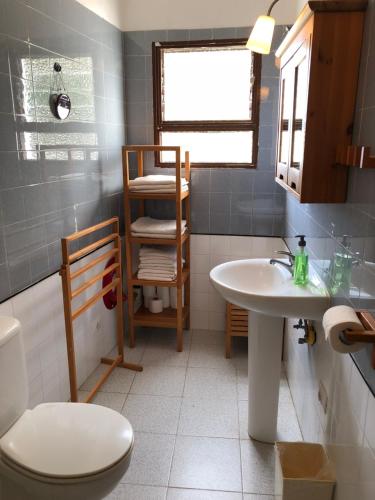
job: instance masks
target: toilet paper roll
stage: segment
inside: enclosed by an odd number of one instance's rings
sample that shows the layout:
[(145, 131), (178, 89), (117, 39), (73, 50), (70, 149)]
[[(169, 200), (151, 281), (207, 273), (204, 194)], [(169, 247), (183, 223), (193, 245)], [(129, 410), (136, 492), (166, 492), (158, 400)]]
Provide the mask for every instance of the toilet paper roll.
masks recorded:
[(144, 303), (145, 307), (149, 309), (149, 304), (151, 299), (155, 297), (156, 293), (156, 287), (154, 286), (143, 286), (143, 291)]
[(169, 308), (170, 306), (170, 295), (168, 287), (157, 287), (157, 297), (162, 300), (163, 304), (163, 308)]
[(163, 303), (161, 299), (156, 298), (152, 298), (149, 302), (149, 309), (151, 313), (159, 313), (163, 311)]
[(341, 353), (349, 353), (356, 352), (364, 348), (366, 344), (360, 343), (350, 343), (345, 341), (344, 330), (348, 329), (363, 330), (365, 329), (357, 316), (355, 312), (351, 307), (342, 305), (333, 307), (327, 310), (323, 317), (323, 326), (326, 339), (334, 350)]
[[(177, 288), (170, 288), (170, 307), (174, 309), (177, 309)], [(184, 287), (182, 290), (182, 302), (184, 305)]]

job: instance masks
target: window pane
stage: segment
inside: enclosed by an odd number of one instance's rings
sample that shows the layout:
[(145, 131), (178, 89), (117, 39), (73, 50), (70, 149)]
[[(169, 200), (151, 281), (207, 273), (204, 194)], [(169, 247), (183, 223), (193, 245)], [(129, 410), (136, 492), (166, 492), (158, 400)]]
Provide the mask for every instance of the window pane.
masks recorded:
[(251, 120), (251, 100), (252, 54), (247, 48), (231, 47), (183, 49), (164, 49), (163, 54), (163, 120), (168, 121), (201, 120)]
[[(193, 163), (252, 163), (252, 147), (253, 131), (235, 131), (233, 132), (163, 132), (161, 135), (161, 144), (167, 146), (181, 146), (182, 156), (187, 149), (190, 153), (190, 161)], [(175, 161), (175, 154), (172, 152), (162, 153), (162, 162), (168, 162)]]

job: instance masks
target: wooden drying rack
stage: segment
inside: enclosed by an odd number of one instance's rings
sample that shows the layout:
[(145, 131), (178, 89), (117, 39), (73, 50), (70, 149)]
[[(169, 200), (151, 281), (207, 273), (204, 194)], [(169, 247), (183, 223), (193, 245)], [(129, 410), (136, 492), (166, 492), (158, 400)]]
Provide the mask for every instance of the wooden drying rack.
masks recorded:
[[(135, 326), (169, 328), (176, 329), (177, 343), (177, 351), (183, 351), (183, 328), (189, 329), (190, 314), (190, 185), (188, 191), (181, 191), (181, 172), (182, 164), (180, 147), (176, 146), (142, 145), (134, 145), (122, 147), (124, 190), (125, 230), (127, 283), (128, 287), (129, 335), (131, 348), (135, 345)], [(130, 154), (135, 154), (137, 163), (137, 176), (141, 178), (144, 174), (144, 155), (148, 152), (158, 155), (164, 152), (171, 152), (175, 154), (176, 193), (168, 193), (131, 192), (129, 188), (130, 176)], [(176, 239), (170, 239), (137, 237), (131, 235), (131, 201), (138, 200), (138, 218), (145, 215), (145, 200), (153, 200), (170, 200), (175, 202), (176, 212)], [(175, 281), (165, 281), (138, 279), (137, 274), (133, 274), (132, 248), (133, 244), (158, 245), (168, 245), (176, 247), (177, 259), (177, 275)], [(176, 287), (177, 309), (168, 308), (157, 314), (150, 313), (144, 305), (134, 312), (133, 288), (137, 286)], [(184, 164), (186, 181), (190, 182), (190, 167), (189, 152), (185, 152)], [(185, 216), (188, 229), (181, 235), (183, 207), (183, 200), (185, 204)], [(182, 264), (183, 246), (185, 247), (185, 265)], [(185, 293), (183, 301), (183, 289)]]
[(361, 322), (365, 330), (354, 330), (348, 329), (344, 331), (345, 339), (352, 343), (358, 342), (363, 343), (373, 343), (372, 357), (371, 361), (373, 370), (375, 367), (375, 319), (369, 311), (361, 310), (356, 312), (358, 318)]
[[(85, 401), (90, 402), (94, 396), (116, 367), (120, 367), (138, 371), (144, 370), (141, 366), (124, 362), (123, 320), (121, 254), (121, 239), (119, 233), (119, 220), (117, 216), (89, 228), (76, 232), (61, 240), (62, 248), (62, 264), (60, 272), (62, 283), (68, 360), (71, 398), (72, 403), (78, 401), (77, 377), (74, 342), (73, 321), (92, 306), (105, 295), (112, 290), (116, 290), (117, 305), (116, 310), (116, 330), (118, 354), (114, 359), (108, 358), (100, 358), (102, 363), (110, 366), (103, 374), (90, 392)], [(87, 300), (73, 311), (72, 306), (72, 301), (105, 276), (115, 271), (115, 279), (105, 287)], [(111, 228), (112, 232), (107, 236), (101, 238), (77, 251), (70, 253), (69, 247), (70, 243), (105, 228)], [(72, 290), (72, 282), (77, 278), (100, 263), (105, 262), (110, 258), (114, 258), (114, 263), (86, 281), (76, 289)], [(81, 258), (112, 242), (114, 247), (74, 272), (70, 267)]]

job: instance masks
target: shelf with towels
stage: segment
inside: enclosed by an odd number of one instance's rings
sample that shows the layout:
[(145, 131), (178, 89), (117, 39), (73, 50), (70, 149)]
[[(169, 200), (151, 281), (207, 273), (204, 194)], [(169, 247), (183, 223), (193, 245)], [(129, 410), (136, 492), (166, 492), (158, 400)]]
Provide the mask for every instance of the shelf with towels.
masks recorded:
[[(147, 199), (162, 200), (170, 200), (175, 201), (176, 197), (175, 193), (151, 193), (139, 191), (137, 192), (129, 192), (129, 198), (133, 200), (143, 200)], [(181, 191), (181, 200), (183, 200), (187, 198), (190, 194), (189, 190), (187, 191)]]
[[(170, 281), (151, 280), (147, 279), (138, 279), (137, 274), (133, 274), (132, 278), (131, 280), (133, 285), (144, 286), (168, 287), (176, 287), (177, 285), (177, 279)], [(186, 268), (185, 267), (182, 271), (182, 281), (183, 285), (189, 278), (190, 274), (190, 269)]]
[[(125, 232), (126, 254), (126, 265), (128, 290), (129, 335), (131, 348), (135, 345), (135, 327), (140, 326), (176, 328), (177, 344), (177, 351), (183, 351), (183, 328), (189, 329), (190, 323), (190, 193), (189, 187), (190, 175), (189, 152), (185, 153), (184, 163), (185, 173), (184, 180), (181, 173), (182, 167), (180, 147), (172, 146), (137, 146), (123, 146), (122, 151), (124, 187)], [(168, 281), (153, 279), (138, 278), (138, 274), (133, 274), (133, 244), (153, 246), (175, 246), (175, 260), (176, 270), (175, 278)], [(134, 286), (151, 286), (176, 288), (177, 302), (177, 309), (168, 308), (157, 314), (149, 312), (143, 304), (140, 309), (134, 312)], [(175, 153), (175, 176), (144, 176), (144, 153), (149, 152), (158, 153), (167, 151)], [(172, 231), (168, 221), (156, 221), (161, 225), (165, 223), (167, 227), (158, 227), (153, 231), (155, 220), (145, 218), (145, 203), (147, 199), (160, 200), (170, 200), (175, 201), (176, 207), (175, 225)], [(137, 179), (130, 181), (130, 154), (136, 155), (137, 165)], [(131, 222), (131, 203), (134, 199), (138, 201), (138, 218), (135, 224)], [(182, 219), (184, 201), (186, 222)], [(156, 237), (157, 233), (165, 237)], [(145, 233), (151, 233), (149, 238)], [(143, 274), (148, 277), (146, 270)]]
[[(129, 238), (131, 242), (136, 244), (155, 245), (179, 245), (180, 241), (176, 239), (162, 238), (154, 238), (142, 237), (130, 236)], [(189, 233), (188, 231), (181, 235), (181, 245), (182, 244), (186, 243), (189, 239)]]

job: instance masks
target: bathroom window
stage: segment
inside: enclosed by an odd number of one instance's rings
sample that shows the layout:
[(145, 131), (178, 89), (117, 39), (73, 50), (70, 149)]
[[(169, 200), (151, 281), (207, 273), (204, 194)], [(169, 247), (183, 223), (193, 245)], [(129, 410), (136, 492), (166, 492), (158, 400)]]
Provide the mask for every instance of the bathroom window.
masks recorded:
[[(181, 146), (182, 151), (189, 150), (192, 167), (234, 167), (255, 168), (257, 160), (261, 59), (245, 48), (246, 39), (235, 40), (175, 42), (154, 42), (153, 47), (154, 123), (154, 136), (155, 144), (172, 146)], [(157, 157), (157, 165), (166, 166), (174, 160), (169, 153), (163, 153)]]

